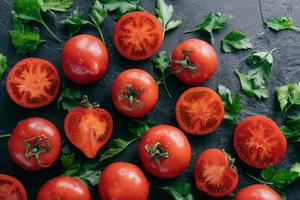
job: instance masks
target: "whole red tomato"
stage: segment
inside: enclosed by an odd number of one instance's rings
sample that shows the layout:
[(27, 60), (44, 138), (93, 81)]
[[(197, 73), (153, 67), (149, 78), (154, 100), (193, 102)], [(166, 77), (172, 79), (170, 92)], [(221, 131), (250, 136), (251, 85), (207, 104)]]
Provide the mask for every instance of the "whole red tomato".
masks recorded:
[(216, 197), (223, 197), (229, 195), (236, 187), (238, 183), (238, 175), (236, 170), (233, 165), (233, 161), (228, 154), (221, 150), (217, 149), (207, 149), (201, 153), (198, 157), (196, 161), (194, 172), (196, 187), (200, 190), (206, 193), (211, 196)]
[(32, 171), (39, 170), (46, 168), (52, 165), (57, 159), (60, 153), (61, 149), (61, 137), (59, 132), (55, 125), (51, 122), (43, 118), (33, 117), (32, 118), (28, 118), (19, 122), (18, 123), (14, 130), (13, 130), (8, 142), (8, 150), (11, 157), (18, 165), (26, 170)]
[(181, 173), (187, 168), (191, 159), (191, 148), (189, 142), (183, 132), (176, 128), (172, 126), (166, 125), (159, 125), (149, 129), (144, 135), (140, 142), (138, 150), (140, 159), (145, 169), (151, 174), (160, 178), (172, 178), (179, 175)]
[(24, 187), (21, 182), (20, 182), (15, 178), (11, 176), (4, 174), (0, 174), (0, 199), (3, 200), (27, 200), (27, 196), (26, 191)]
[(62, 176), (60, 177), (56, 177), (46, 182), (40, 189), (37, 195), (36, 200), (92, 200), (91, 195), (89, 190), (85, 184), (83, 182), (76, 178), (66, 176)]
[(210, 79), (215, 72), (217, 68), (218, 63), (217, 59), (217, 55), (213, 47), (204, 41), (197, 39), (188, 39), (177, 45), (175, 49), (173, 50), (171, 58), (172, 62), (172, 70), (176, 77), (183, 82), (187, 84), (193, 85), (197, 85), (201, 84)]
[(157, 103), (159, 90), (157, 84), (153, 78), (150, 74), (143, 70), (137, 69), (129, 69), (119, 74), (113, 82), (111, 92), (112, 100), (114, 105), (119, 112), (125, 115), (133, 117), (142, 117), (152, 111), (156, 104)]
[(115, 162), (106, 167), (100, 177), (99, 183), (98, 187), (101, 200), (148, 200), (149, 190), (150, 184), (140, 168), (135, 165), (130, 163), (120, 162)]
[(261, 184), (256, 184), (244, 188), (237, 192), (235, 196), (234, 195), (234, 200), (282, 200), (281, 196), (279, 194), (269, 187), (265, 185)]
[(101, 78), (105, 73), (107, 69), (109, 60), (108, 56), (108, 52), (106, 47), (103, 42), (94, 36), (85, 34), (73, 37), (65, 43), (62, 53), (62, 67), (63, 71), (68, 78), (74, 82), (80, 84), (90, 84), (95, 82)]

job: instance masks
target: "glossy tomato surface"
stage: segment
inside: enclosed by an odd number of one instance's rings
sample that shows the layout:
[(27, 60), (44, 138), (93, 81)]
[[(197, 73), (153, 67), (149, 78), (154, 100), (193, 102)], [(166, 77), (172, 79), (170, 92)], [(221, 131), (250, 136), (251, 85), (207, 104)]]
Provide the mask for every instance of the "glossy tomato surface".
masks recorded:
[(33, 118), (28, 118), (19, 122), (13, 130), (8, 142), (8, 151), (12, 159), (21, 167), (26, 170), (33, 171), (40, 170), (51, 166), (57, 159), (60, 153), (61, 149), (61, 137), (59, 132), (55, 125), (51, 122), (44, 118), (32, 117)]
[(188, 166), (191, 159), (191, 148), (189, 142), (183, 132), (175, 127), (167, 125), (159, 125), (149, 129), (144, 135), (139, 144), (138, 153), (143, 166), (149, 173), (160, 178), (172, 178), (177, 176), (185, 170)]
[(26, 191), (24, 187), (20, 181), (13, 177), (5, 174), (0, 174), (0, 199), (3, 200), (27, 200), (27, 196)]
[(232, 162), (231, 158), (223, 151), (218, 149), (208, 149), (199, 154), (195, 164), (194, 173), (196, 185), (197, 188), (211, 196), (216, 197), (221, 197), (228, 196), (236, 187), (238, 183), (238, 175), (236, 170), (231, 162)]
[(256, 184), (244, 188), (237, 192), (235, 196), (234, 195), (234, 200), (282, 200), (281, 196), (279, 194), (269, 187), (265, 185), (261, 184)]
[(120, 162), (115, 162), (106, 167), (102, 173), (99, 182), (98, 187), (101, 200), (148, 200), (149, 190), (150, 184), (140, 168), (135, 165), (130, 163)]
[(127, 58), (131, 60), (143, 60), (148, 58), (155, 54), (160, 48), (162, 44), (164, 36), (162, 27), (160, 23), (156, 17), (149, 13), (141, 11), (135, 12), (130, 12), (122, 16), (117, 22), (114, 29), (113, 38), (114, 43), (116, 47), (120, 54)]
[(62, 52), (62, 68), (65, 75), (72, 81), (78, 84), (90, 84), (95, 82), (99, 80), (105, 73), (107, 69), (109, 60), (108, 53), (107, 49), (103, 42), (93, 35), (84, 34), (73, 37), (67, 41), (64, 45)]
[(152, 76), (147, 72), (143, 70), (137, 69), (128, 69), (118, 75), (115, 79), (112, 85), (111, 94), (113, 103), (117, 110), (121, 113), (128, 116), (135, 117), (142, 117), (152, 111), (156, 104), (158, 100), (159, 94), (159, 89), (157, 84)]
[(100, 149), (106, 144), (110, 137), (112, 133), (113, 127), (113, 120), (109, 112), (103, 109), (99, 108), (76, 107), (69, 112), (66, 116), (64, 122), (64, 129), (67, 137), (72, 144), (78, 148), (89, 158), (94, 158), (97, 154)]
[(217, 68), (218, 62), (217, 55), (213, 47), (206, 42), (198, 39), (189, 39), (182, 42), (176, 46), (172, 53), (171, 59), (172, 61), (172, 70), (176, 77), (183, 82), (187, 84), (193, 85), (197, 85), (201, 84), (210, 79), (215, 72)]
[(239, 123), (235, 130), (233, 142), (234, 148), (238, 155), (244, 162), (253, 167), (258, 168), (263, 168), (267, 167), (271, 163), (275, 164), (281, 161), (286, 153), (287, 147), (287, 142), (285, 137), (275, 122), (264, 116), (257, 115), (246, 118)]
[(87, 187), (83, 182), (76, 178), (64, 176), (60, 176), (62, 177), (56, 177), (46, 182), (40, 189), (37, 195), (36, 200), (92, 200), (91, 195), (89, 190)]
[(220, 97), (216, 92), (209, 88), (203, 87), (193, 87), (183, 92), (177, 101), (176, 106), (176, 119), (180, 127), (185, 131), (191, 134), (202, 135), (210, 133), (217, 129), (221, 123), (224, 117), (224, 106), (222, 101)]
[(60, 78), (57, 70), (53, 64), (48, 61), (44, 59), (38, 58), (27, 58), (20, 61), (13, 66), (9, 72), (6, 81), (6, 89), (11, 99), (17, 104), (23, 107), (28, 108), (39, 108), (47, 105), (54, 101), (59, 91), (60, 87)]

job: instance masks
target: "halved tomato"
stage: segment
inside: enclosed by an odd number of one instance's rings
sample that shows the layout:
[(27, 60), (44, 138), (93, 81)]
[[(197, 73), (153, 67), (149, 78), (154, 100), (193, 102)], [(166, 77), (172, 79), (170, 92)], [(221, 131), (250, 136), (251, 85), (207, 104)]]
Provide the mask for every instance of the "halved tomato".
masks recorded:
[(26, 191), (24, 187), (21, 182), (20, 182), (15, 178), (11, 176), (3, 174), (0, 174), (0, 199), (3, 200), (27, 200), (27, 196)]
[(216, 92), (209, 88), (203, 87), (194, 87), (187, 90), (181, 95), (177, 101), (176, 106), (176, 119), (180, 127), (188, 133), (198, 135), (202, 135), (210, 133), (219, 127), (224, 117), (224, 106), (222, 101), (220, 97)]
[(105, 110), (100, 108), (88, 107), (81, 107), (81, 106), (73, 109), (68, 113), (64, 121), (64, 127), (66, 135), (73, 145), (80, 149), (88, 158), (94, 158), (99, 150), (106, 144), (110, 137), (112, 133), (113, 127), (113, 120), (109, 112)]
[(6, 89), (11, 99), (17, 104), (26, 108), (37, 108), (45, 106), (51, 103), (56, 97), (59, 91), (60, 85), (60, 78), (57, 70), (53, 64), (48, 61), (44, 59), (38, 58), (26, 58), (16, 63), (10, 71), (7, 78), (6, 83)]
[(163, 30), (161, 25), (157, 18), (149, 13), (140, 11), (136, 12), (131, 12), (124, 15), (118, 20), (115, 26), (114, 31), (113, 37), (114, 43), (116, 47), (120, 54), (129, 59), (134, 60), (143, 60), (148, 58), (155, 54), (160, 48), (163, 41)]
[(221, 150), (217, 149), (207, 149), (199, 155), (196, 161), (194, 172), (195, 180), (197, 188), (211, 196), (216, 197), (223, 197), (229, 195), (236, 187), (238, 183), (238, 175), (236, 170), (233, 164), (233, 160), (228, 154)]
[(287, 149), (287, 142), (285, 137), (276, 123), (269, 118), (264, 116), (256, 115), (247, 118), (241, 121), (235, 129), (233, 142), (235, 150), (240, 158), (249, 165), (256, 168), (263, 168), (267, 167), (271, 163), (275, 164), (282, 160)]

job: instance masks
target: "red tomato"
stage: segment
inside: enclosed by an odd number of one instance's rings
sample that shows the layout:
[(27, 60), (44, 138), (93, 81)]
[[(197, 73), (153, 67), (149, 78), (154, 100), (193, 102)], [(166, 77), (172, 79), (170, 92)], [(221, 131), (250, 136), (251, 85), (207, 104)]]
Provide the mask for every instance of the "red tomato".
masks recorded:
[(236, 187), (238, 183), (238, 175), (233, 163), (234, 160), (230, 158), (230, 156), (223, 151), (218, 149), (207, 149), (201, 153), (198, 157), (196, 161), (194, 172), (195, 180), (197, 188), (211, 196), (216, 197), (223, 197), (229, 195)]
[(13, 130), (8, 142), (8, 150), (11, 157), (18, 165), (26, 170), (33, 171), (40, 170), (48, 167), (52, 165), (57, 159), (60, 153), (61, 149), (61, 137), (59, 132), (55, 125), (51, 122), (44, 118), (32, 117), (33, 118), (28, 118), (19, 122), (18, 123), (14, 130)]
[(139, 11), (137, 12), (131, 12), (124, 15), (118, 20), (115, 26), (113, 36), (114, 43), (116, 47), (120, 54), (127, 58), (131, 60), (143, 60), (148, 58), (155, 54), (160, 48), (162, 44), (163, 40), (163, 31), (162, 27), (160, 23), (156, 17), (146, 12)]
[(62, 177), (56, 177), (50, 180), (43, 185), (38, 192), (36, 200), (92, 200), (91, 195), (89, 190), (85, 184), (83, 182), (76, 178), (64, 176), (60, 176)]
[(99, 150), (106, 144), (110, 137), (112, 133), (113, 127), (113, 120), (109, 112), (105, 110), (100, 108), (90, 107), (81, 107), (81, 106), (73, 109), (69, 112), (65, 118), (64, 123), (64, 129), (67, 137), (71, 142), (74, 145), (78, 148), (89, 158), (94, 158)]
[(263, 168), (267, 167), (270, 163), (276, 164), (282, 160), (287, 149), (287, 142), (285, 137), (278, 126), (270, 119), (264, 116), (257, 115), (249, 117), (241, 121), (236, 128), (234, 133), (234, 137), (233, 141), (234, 147), (238, 155), (244, 162), (253, 167), (258, 168)]
[(149, 190), (150, 184), (140, 168), (135, 165), (130, 163), (120, 162), (115, 162), (106, 167), (100, 177), (99, 183), (98, 187), (101, 200), (148, 200)]
[(265, 185), (261, 184), (255, 184), (242, 189), (236, 193), (235, 197), (234, 195), (234, 200), (282, 200), (282, 199), (279, 194), (269, 187)]
[(108, 67), (108, 61), (109, 61), (107, 48), (106, 47), (101, 40), (94, 36), (85, 34), (73, 37), (65, 43), (62, 53), (62, 67), (63, 71), (67, 77), (72, 81), (78, 84), (90, 84), (95, 82), (99, 80), (105, 73)]
[(26, 191), (23, 185), (15, 178), (11, 176), (3, 174), (0, 174), (0, 199), (3, 200), (27, 200), (27, 196)]
[(218, 63), (217, 59), (217, 55), (213, 47), (204, 41), (196, 39), (188, 39), (177, 45), (175, 49), (173, 50), (171, 58), (172, 62), (172, 70), (176, 77), (183, 82), (187, 84), (196, 85), (201, 84), (210, 79), (210, 78), (215, 72), (217, 68)]
[(10, 71), (7, 78), (6, 83), (6, 89), (11, 99), (17, 104), (26, 108), (39, 108), (47, 105), (51, 103), (56, 97), (59, 91), (60, 87), (60, 78), (57, 70), (53, 64), (46, 60), (39, 58), (26, 58), (16, 63)]
[(153, 78), (150, 74), (143, 70), (137, 69), (128, 69), (117, 76), (113, 83), (111, 91), (112, 99), (114, 105), (119, 112), (125, 115), (133, 117), (142, 117), (151, 112), (157, 103), (159, 90), (157, 84)]
[(179, 175), (181, 173), (187, 168), (191, 159), (191, 148), (189, 142), (184, 134), (178, 129), (172, 126), (166, 125), (159, 125), (149, 129), (145, 134), (141, 140), (139, 146), (138, 150), (140, 159), (145, 169), (151, 174), (160, 178), (172, 178)]
[(216, 92), (209, 88), (203, 87), (194, 87), (187, 90), (181, 95), (177, 101), (176, 106), (176, 119), (180, 127), (187, 132), (191, 134), (202, 135), (210, 133), (217, 129), (221, 123), (224, 117), (224, 106), (222, 101), (220, 97)]

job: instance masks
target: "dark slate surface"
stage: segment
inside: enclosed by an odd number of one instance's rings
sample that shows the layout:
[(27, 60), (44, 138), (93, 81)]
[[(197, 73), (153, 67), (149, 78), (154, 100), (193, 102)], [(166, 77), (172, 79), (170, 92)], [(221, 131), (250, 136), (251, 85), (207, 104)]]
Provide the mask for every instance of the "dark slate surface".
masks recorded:
[[(280, 15), (291, 16), (300, 27), (300, 0), (261, 0), (261, 4), (256, 0), (166, 0), (174, 5), (176, 18), (185, 18), (185, 24), (176, 30), (167, 34), (162, 48), (170, 52), (179, 42), (192, 37), (206, 39), (206, 36), (198, 33), (183, 35), (183, 31), (194, 26), (198, 21), (210, 11), (217, 11), (234, 16), (225, 29), (214, 34), (215, 42), (214, 46), (219, 56), (219, 66), (215, 75), (204, 85), (215, 89), (219, 83), (227, 86), (234, 92), (240, 92), (239, 80), (234, 73), (234, 69), (238, 68), (245, 72), (249, 68), (243, 63), (250, 51), (244, 51), (232, 54), (225, 54), (220, 51), (220, 41), (224, 35), (233, 30), (244, 32), (251, 37), (256, 50), (269, 50), (276, 47), (275, 58), (272, 75), (267, 85), (272, 96), (265, 101), (258, 101), (242, 95), (242, 102), (245, 108), (241, 114), (241, 118), (256, 114), (263, 114), (273, 118), (277, 123), (282, 123), (278, 104), (275, 97), (275, 87), (286, 83), (299, 81), (300, 70), (300, 34), (290, 31), (275, 33), (263, 26), (262, 19), (267, 19)], [(149, 61), (135, 62), (124, 59), (117, 53), (111, 40), (112, 31), (115, 23), (110, 16), (104, 23), (102, 27), (108, 46), (110, 57), (110, 67), (104, 78), (95, 84), (83, 88), (93, 99), (101, 102), (102, 106), (111, 112), (115, 121), (113, 137), (130, 138), (130, 134), (126, 132), (127, 118), (118, 114), (112, 105), (110, 98), (110, 89), (112, 81), (117, 74), (126, 69), (136, 67), (141, 68), (153, 73), (153, 69)], [(239, 183), (237, 190), (255, 182), (246, 176), (246, 171), (257, 175), (259, 171), (246, 166), (237, 156), (232, 147), (232, 134), (234, 126), (222, 124), (216, 132), (207, 136), (188, 136), (193, 149), (193, 159), (190, 166), (183, 175), (192, 179), (192, 173), (194, 161), (198, 154), (209, 147), (223, 148), (235, 157), (240, 176)], [(63, 134), (63, 121), (65, 113), (57, 110), (55, 104), (37, 110), (27, 110), (16, 105), (10, 100), (5, 90), (5, 74), (0, 86), (0, 134), (9, 133), (14, 127), (18, 121), (31, 116), (39, 116), (47, 118), (54, 122)], [(57, 176), (62, 172), (58, 163), (46, 170), (33, 173), (26, 172), (19, 168), (8, 156), (5, 139), (0, 140), (0, 172), (14, 175), (24, 183), (29, 195), (29, 199), (33, 200), (40, 186), (50, 178)], [(165, 92), (161, 89), (160, 99), (155, 109), (148, 117), (164, 124), (171, 124), (177, 126), (174, 116), (174, 109), (176, 100), (181, 93), (189, 87), (172, 78), (168, 81), (173, 97), (170, 101)], [(10, 68), (24, 56), (18, 55), (10, 42), (9, 33), (11, 26), (11, 13), (13, 0), (0, 0), (0, 52), (7, 54)], [(27, 56), (41, 57), (48, 59), (56, 65), (64, 82), (68, 82), (61, 71), (61, 49), (63, 44), (54, 43), (42, 30), (42, 34), (48, 42), (43, 44), (36, 53)], [(289, 143), (288, 151), (280, 166), (288, 167), (293, 163), (300, 160), (300, 149), (298, 144)], [(58, 22), (66, 16), (58, 13), (56, 19), (52, 16), (45, 16), (48, 22), (55, 31), (64, 41), (68, 38), (65, 30)], [(123, 153), (112, 161), (125, 161), (140, 164), (136, 154), (137, 142)], [(292, 200), (300, 199), (300, 181), (286, 189), (287, 197)], [(171, 199), (163, 192), (151, 187), (150, 200), (162, 200)], [(153, 13), (155, 1), (142, 0), (142, 7)], [(155, 185), (162, 185), (170, 182), (155, 178), (147, 174), (150, 181)], [(93, 0), (74, 0), (76, 4), (86, 9)], [(193, 187), (193, 193), (197, 199), (213, 199), (198, 191)], [(81, 32), (97, 35), (94, 29), (85, 29)], [(93, 191), (94, 199), (98, 199), (97, 190)], [(233, 199), (230, 197), (222, 199)], [(103, 167), (108, 163), (103, 163)]]

